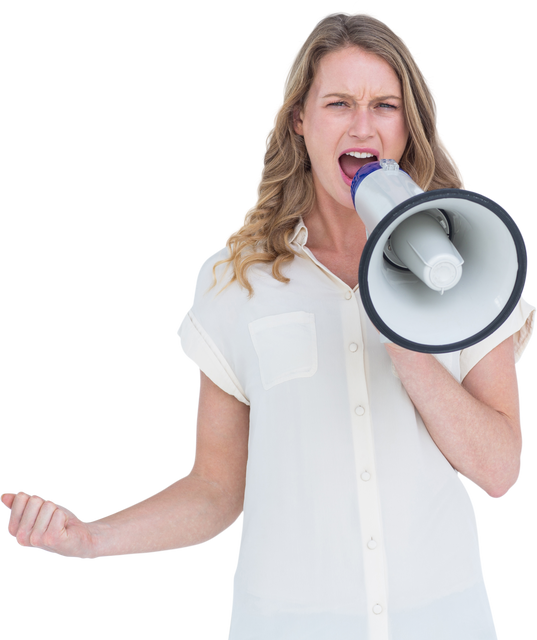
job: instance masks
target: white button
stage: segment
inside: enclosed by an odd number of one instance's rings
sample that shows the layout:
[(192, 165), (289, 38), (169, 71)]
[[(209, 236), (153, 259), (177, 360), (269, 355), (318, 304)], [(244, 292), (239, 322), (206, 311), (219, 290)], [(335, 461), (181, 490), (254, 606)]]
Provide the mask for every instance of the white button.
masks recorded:
[(358, 349), (359, 348), (357, 344), (355, 343), (351, 343), (349, 346), (350, 351), (352, 352), (356, 352)]
[(351, 300), (353, 298), (353, 294), (349, 291), (347, 291), (346, 295), (345, 293), (345, 297), (347, 300)]
[(381, 605), (379, 604), (375, 604), (372, 609), (373, 613), (377, 615), (381, 613), (382, 613), (383, 609)]
[(355, 409), (355, 411), (356, 415), (361, 416), (363, 416), (365, 412), (365, 409), (361, 406), (357, 406)]
[(372, 538), (368, 541), (367, 545), (368, 549), (373, 550), (377, 548), (377, 543)]
[(362, 473), (360, 477), (361, 477), (362, 480), (367, 482), (368, 481), (371, 479), (371, 476), (369, 472), (366, 471)]

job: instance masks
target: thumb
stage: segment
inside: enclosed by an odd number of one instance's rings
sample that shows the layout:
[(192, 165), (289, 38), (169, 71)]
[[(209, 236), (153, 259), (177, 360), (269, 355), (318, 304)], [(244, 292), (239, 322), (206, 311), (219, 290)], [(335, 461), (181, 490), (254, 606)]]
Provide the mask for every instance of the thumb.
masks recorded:
[(11, 508), (15, 498), (15, 494), (10, 493), (6, 493), (1, 496), (1, 499), (4, 504), (9, 508)]

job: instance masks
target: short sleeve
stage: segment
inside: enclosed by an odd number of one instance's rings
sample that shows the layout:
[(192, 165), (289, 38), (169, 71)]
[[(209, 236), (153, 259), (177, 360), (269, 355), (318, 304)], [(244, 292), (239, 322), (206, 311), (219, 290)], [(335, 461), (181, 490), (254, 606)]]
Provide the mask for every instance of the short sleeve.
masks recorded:
[(533, 330), (535, 309), (524, 300), (522, 298), (508, 319), (493, 333), (484, 340), (461, 351), (460, 359), (461, 377), (461, 382), (472, 368), (486, 355), (505, 340), (512, 335), (514, 340), (515, 362), (519, 360), (531, 336)]
[(183, 350), (215, 384), (228, 394), (232, 395), (245, 404), (250, 404), (246, 398), (240, 384), (231, 368), (214, 342), (190, 310), (185, 318), (178, 332), (180, 337)]
[(232, 348), (233, 338), (228, 326), (232, 324), (233, 310), (235, 306), (233, 292), (229, 289), (222, 291), (221, 286), (213, 287), (213, 266), (218, 260), (227, 257), (227, 251), (223, 251), (211, 258), (204, 264), (199, 274), (193, 306), (184, 319), (178, 332), (184, 352), (198, 365), (200, 369), (214, 384), (246, 405), (250, 404), (242, 386), (224, 353)]

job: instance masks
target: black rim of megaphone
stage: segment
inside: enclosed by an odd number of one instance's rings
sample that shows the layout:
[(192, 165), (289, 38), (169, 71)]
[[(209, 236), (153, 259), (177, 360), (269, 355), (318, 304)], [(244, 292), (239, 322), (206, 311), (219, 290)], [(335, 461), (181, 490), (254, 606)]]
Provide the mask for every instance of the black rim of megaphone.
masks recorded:
[[(482, 195), (469, 191), (457, 189), (439, 189), (416, 195), (399, 204), (376, 225), (366, 243), (361, 257), (358, 276), (360, 293), (364, 308), (368, 316), (377, 329), (389, 340), (398, 345), (413, 351), (425, 353), (445, 353), (459, 351), (481, 341), (491, 334), (503, 324), (515, 308), (521, 296), (526, 276), (527, 260), (525, 245), (521, 234), (515, 223), (506, 211), (496, 203)], [(375, 309), (370, 294), (368, 280), (368, 274), (370, 262), (374, 249), (385, 230), (399, 217), (412, 208), (427, 202), (431, 202), (445, 198), (451, 198), (469, 200), (481, 205), (499, 217), (508, 229), (513, 239), (517, 253), (518, 265), (517, 275), (511, 296), (503, 309), (489, 325), (477, 333), (461, 341), (443, 345), (431, 345), (411, 341), (399, 335), (387, 326)]]

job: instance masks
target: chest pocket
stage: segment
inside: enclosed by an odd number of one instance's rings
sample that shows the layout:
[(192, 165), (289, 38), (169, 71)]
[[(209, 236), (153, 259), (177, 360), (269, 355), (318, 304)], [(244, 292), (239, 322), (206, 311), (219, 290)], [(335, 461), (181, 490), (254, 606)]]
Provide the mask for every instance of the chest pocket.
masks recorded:
[(317, 347), (315, 321), (315, 314), (299, 311), (263, 317), (248, 324), (252, 341), (259, 360), (260, 371), (263, 387), (267, 389), (286, 381), (296, 378), (313, 376), (317, 369)]

